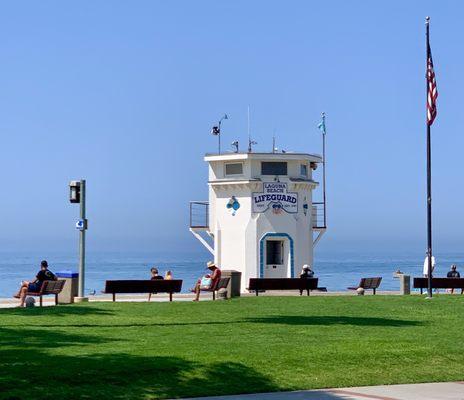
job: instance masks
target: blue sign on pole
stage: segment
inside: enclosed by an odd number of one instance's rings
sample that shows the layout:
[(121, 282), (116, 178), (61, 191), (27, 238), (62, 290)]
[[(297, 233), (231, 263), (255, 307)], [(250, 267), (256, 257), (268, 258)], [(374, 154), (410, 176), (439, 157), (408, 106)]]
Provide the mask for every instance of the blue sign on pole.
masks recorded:
[(81, 230), (81, 231), (86, 229), (85, 225), (85, 220), (83, 219), (79, 219), (76, 223), (76, 229)]

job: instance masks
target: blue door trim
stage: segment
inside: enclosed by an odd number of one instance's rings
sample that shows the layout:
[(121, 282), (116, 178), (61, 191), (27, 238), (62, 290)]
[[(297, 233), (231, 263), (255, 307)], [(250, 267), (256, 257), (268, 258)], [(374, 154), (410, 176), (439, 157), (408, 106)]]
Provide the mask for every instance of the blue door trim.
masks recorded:
[(260, 240), (260, 264), (259, 277), (262, 278), (264, 277), (264, 244), (266, 239), (270, 237), (285, 238), (289, 239), (290, 249), (290, 266), (291, 270), (290, 273), (292, 279), (294, 276), (294, 242), (292, 238), (289, 234), (285, 233), (265, 233)]

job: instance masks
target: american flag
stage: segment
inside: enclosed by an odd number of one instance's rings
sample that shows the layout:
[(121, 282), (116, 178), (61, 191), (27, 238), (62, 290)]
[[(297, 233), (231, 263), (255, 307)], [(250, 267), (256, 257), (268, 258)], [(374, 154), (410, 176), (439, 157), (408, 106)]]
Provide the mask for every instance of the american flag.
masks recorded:
[(430, 45), (428, 45), (427, 52), (427, 70), (426, 74), (428, 91), (427, 92), (427, 123), (430, 127), (436, 118), (437, 112), (436, 102), (438, 95), (434, 69), (433, 64), (432, 55)]

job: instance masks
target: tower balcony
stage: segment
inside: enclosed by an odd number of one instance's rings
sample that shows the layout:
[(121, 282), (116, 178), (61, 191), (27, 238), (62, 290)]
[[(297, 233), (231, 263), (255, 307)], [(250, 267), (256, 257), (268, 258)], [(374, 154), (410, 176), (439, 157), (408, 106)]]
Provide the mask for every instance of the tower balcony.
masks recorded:
[(190, 229), (199, 230), (209, 230), (209, 201), (190, 201)]
[(312, 204), (311, 212), (312, 226), (313, 230), (326, 230), (327, 226), (326, 225), (326, 214), (325, 203), (323, 202), (315, 202), (313, 203)]

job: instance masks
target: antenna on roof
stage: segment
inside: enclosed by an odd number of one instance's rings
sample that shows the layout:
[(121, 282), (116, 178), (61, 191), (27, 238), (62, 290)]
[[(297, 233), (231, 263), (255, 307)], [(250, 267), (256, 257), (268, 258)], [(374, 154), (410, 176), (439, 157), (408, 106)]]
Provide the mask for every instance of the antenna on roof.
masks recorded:
[(276, 130), (274, 128), (273, 136), (272, 151), (272, 153), (276, 153), (278, 149), (277, 150), (276, 143), (276, 139), (275, 134)]
[(247, 113), (247, 130), (249, 142), (251, 140), (250, 131), (250, 107), (248, 104)]
[(258, 144), (257, 143), (257, 142), (252, 140), (251, 138), (250, 127), (250, 106), (248, 106), (248, 153), (251, 153), (252, 151), (252, 145)]

